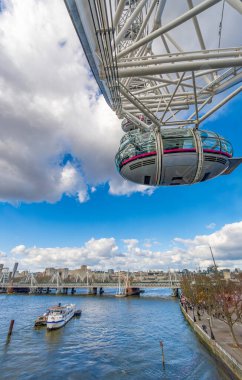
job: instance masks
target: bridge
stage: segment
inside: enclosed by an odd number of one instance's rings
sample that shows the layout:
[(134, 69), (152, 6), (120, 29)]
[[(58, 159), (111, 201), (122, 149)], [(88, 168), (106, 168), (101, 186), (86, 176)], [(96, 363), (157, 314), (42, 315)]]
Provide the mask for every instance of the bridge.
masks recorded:
[[(66, 283), (57, 281), (56, 283), (51, 282), (47, 283), (38, 283), (33, 280), (29, 282), (20, 283), (22, 282), (0, 284), (0, 290), (13, 291), (20, 291), (25, 289), (28, 292), (34, 293), (37, 292), (43, 292), (47, 293), (54, 289), (59, 292), (64, 292), (62, 293), (68, 294), (68, 290), (71, 290), (72, 294), (78, 289), (86, 289), (117, 288), (118, 284), (117, 282), (102, 282), (82, 283), (72, 282)], [(133, 282), (129, 286), (142, 289), (151, 288), (168, 288), (176, 290), (180, 288), (180, 281), (176, 280), (164, 280), (160, 281), (144, 282), (141, 281), (137, 282)]]

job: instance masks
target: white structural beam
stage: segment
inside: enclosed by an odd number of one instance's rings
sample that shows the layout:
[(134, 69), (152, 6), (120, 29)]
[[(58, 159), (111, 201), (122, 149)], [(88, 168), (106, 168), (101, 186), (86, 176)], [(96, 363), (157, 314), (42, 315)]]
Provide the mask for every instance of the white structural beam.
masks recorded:
[[(231, 58), (204, 60), (199, 60), (191, 62), (173, 63), (173, 65), (169, 64), (156, 65), (153, 67), (140, 67), (124, 69), (119, 69), (119, 78), (134, 77), (145, 75), (155, 75), (160, 74), (181, 72), (199, 70), (207, 68), (214, 69), (212, 68), (218, 69), (230, 67), (235, 67), (242, 66), (242, 56), (237, 58)], [(104, 77), (101, 72), (100, 77), (104, 79)]]
[(177, 91), (182, 81), (185, 74), (185, 71), (181, 76), (177, 84), (175, 89), (170, 98), (168, 103), (160, 120), (162, 122), (165, 115), (170, 106)]
[(211, 115), (225, 104), (235, 96), (241, 92), (242, 90), (242, 86), (240, 86), (240, 87), (226, 97), (224, 99), (211, 109), (203, 116), (199, 119), (199, 123), (203, 122), (206, 119)]
[(138, 41), (134, 43), (129, 47), (125, 49), (117, 55), (118, 58), (122, 57), (126, 55), (132, 51), (138, 48), (144, 44), (149, 42), (153, 40), (159, 36), (171, 30), (185, 22), (214, 5), (221, 1), (222, 0), (205, 0), (200, 4), (196, 6), (192, 9), (177, 18), (164, 26), (161, 27), (156, 30)]
[[(204, 50), (205, 50), (205, 45), (200, 28), (198, 21), (196, 16), (195, 15), (192, 19), (196, 32), (200, 45), (201, 49)], [(193, 9), (194, 7), (192, 0), (187, 0), (187, 4), (188, 2), (189, 9)]]
[[(191, 125), (196, 127), (241, 90), (236, 89), (233, 93), (233, 87), (242, 81), (242, 42), (238, 31), (242, 23), (238, 20), (242, 11), (242, 0), (223, 0), (179, 0), (179, 8), (174, 10), (173, 1), (158, 0), (64, 0), (100, 90), (108, 103), (120, 118), (126, 117), (137, 126), (143, 129), (159, 126), (181, 126)], [(224, 21), (222, 35), (226, 47), (218, 48), (218, 40), (219, 26), (213, 21), (215, 12), (220, 19), (224, 3), (227, 2), (223, 16), (225, 20), (229, 11), (230, 23)], [(214, 97), (227, 90), (225, 99), (210, 110)], [(206, 106), (207, 113), (199, 119), (201, 111)], [(185, 115), (185, 120), (177, 120), (177, 115)], [(187, 109), (191, 110), (187, 119), (187, 112), (181, 112)], [(205, 33), (209, 23), (209, 36)], [(146, 116), (140, 121), (140, 115)], [(233, 27), (235, 32), (230, 33)]]
[(153, 1), (149, 9), (145, 18), (139, 31), (135, 40), (135, 42), (139, 40), (146, 26), (149, 21), (151, 15), (153, 11), (156, 4), (157, 4), (157, 0), (153, 0)]
[(113, 22), (113, 26), (115, 30), (118, 24), (124, 8), (126, 1), (127, 0), (119, 0), (118, 4), (114, 17)]
[(159, 122), (157, 118), (137, 99), (127, 91), (124, 87), (125, 86), (120, 86), (120, 93), (127, 99), (137, 108), (139, 109), (139, 111), (149, 118), (154, 124), (159, 125)]
[(242, 56), (242, 51), (241, 47), (236, 49), (230, 50), (223, 49), (219, 50), (208, 50), (200, 53), (192, 52), (184, 54), (169, 54), (158, 58), (154, 57), (150, 58), (145, 56), (146, 59), (135, 60), (132, 62), (119, 62), (117, 65), (118, 68), (128, 68), (138, 66), (149, 66), (166, 63), (173, 63), (185, 61), (200, 60), (207, 60), (213, 58), (217, 58), (217, 59), (229, 57), (229, 58), (234, 57), (238, 57)]
[(134, 122), (134, 124), (140, 128), (141, 129), (145, 131), (146, 129), (146, 132), (149, 128), (148, 125), (146, 125), (143, 121), (138, 118), (133, 114), (128, 111), (127, 109), (123, 108), (123, 112), (127, 118)]
[(130, 27), (133, 22), (140, 12), (141, 12), (147, 1), (148, 0), (141, 0), (136, 9), (135, 10), (126, 21), (124, 25), (120, 31), (115, 39), (115, 45), (117, 46), (121, 40), (124, 35)]
[(236, 10), (241, 14), (242, 14), (242, 1), (240, 0), (226, 0), (227, 2), (228, 3)]
[[(198, 113), (199, 113), (201, 109), (205, 107), (205, 105), (207, 105), (210, 101), (211, 103), (212, 97), (213, 96), (211, 96), (207, 98), (198, 109)], [(188, 120), (191, 120), (196, 114), (196, 110), (189, 116)]]

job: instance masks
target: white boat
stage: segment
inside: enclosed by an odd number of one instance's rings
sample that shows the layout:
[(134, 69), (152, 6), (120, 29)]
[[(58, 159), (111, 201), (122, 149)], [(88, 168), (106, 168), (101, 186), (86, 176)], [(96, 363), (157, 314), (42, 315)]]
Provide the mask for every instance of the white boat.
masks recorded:
[(54, 330), (52, 329), (57, 329), (63, 326), (74, 316), (76, 309), (76, 305), (74, 304), (69, 304), (61, 306), (61, 304), (57, 305), (59, 306), (54, 306), (49, 309), (49, 313), (47, 317), (47, 323), (46, 321), (47, 329), (48, 329)]

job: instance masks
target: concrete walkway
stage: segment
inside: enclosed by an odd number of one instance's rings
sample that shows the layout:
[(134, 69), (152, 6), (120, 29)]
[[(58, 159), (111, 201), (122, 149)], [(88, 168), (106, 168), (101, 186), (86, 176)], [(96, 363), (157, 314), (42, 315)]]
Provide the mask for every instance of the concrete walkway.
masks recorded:
[[(211, 322), (211, 326), (214, 337), (216, 342), (242, 366), (242, 323), (236, 323), (234, 326), (234, 330), (237, 340), (241, 346), (241, 348), (236, 348), (228, 326), (226, 323), (215, 318), (212, 318)], [(209, 337), (211, 337), (211, 334), (209, 321), (209, 317), (204, 311), (204, 314), (200, 316), (201, 320), (198, 320), (197, 314), (195, 311), (196, 325), (200, 326), (202, 330), (202, 325), (205, 325)], [(193, 311), (188, 308), (187, 314), (193, 319)]]

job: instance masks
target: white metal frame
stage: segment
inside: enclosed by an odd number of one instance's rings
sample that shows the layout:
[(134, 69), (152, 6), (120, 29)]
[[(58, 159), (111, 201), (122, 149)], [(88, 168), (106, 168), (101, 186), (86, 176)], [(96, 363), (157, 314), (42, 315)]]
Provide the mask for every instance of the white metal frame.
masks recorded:
[[(242, 2), (238, 0), (200, 0), (199, 4), (194, 5), (192, 0), (179, 0), (186, 5), (186, 11), (163, 25), (163, 18), (168, 2), (164, 0), (64, 0), (76, 29), (94, 74), (98, 72), (99, 80), (103, 85), (100, 89), (119, 118), (127, 118), (143, 129), (153, 127), (166, 127), (175, 126), (182, 127), (188, 125), (198, 128), (200, 124), (242, 90), (238, 85), (242, 80), (242, 48), (233, 46), (222, 48), (216, 46), (212, 49), (206, 49), (204, 31), (200, 25), (200, 17), (206, 12), (209, 21), (209, 13), (216, 4), (220, 11), (224, 7), (232, 7), (235, 12), (242, 15)], [(197, 41), (197, 51), (187, 51), (178, 42), (174, 36), (177, 27), (187, 28), (189, 21), (193, 28), (191, 37)], [(226, 90), (225, 98), (209, 109), (209, 105), (215, 96)], [(218, 32), (221, 35), (223, 24), (223, 12)], [(157, 46), (162, 46), (161, 54), (157, 54)], [(88, 25), (85, 20), (91, 21)]]

